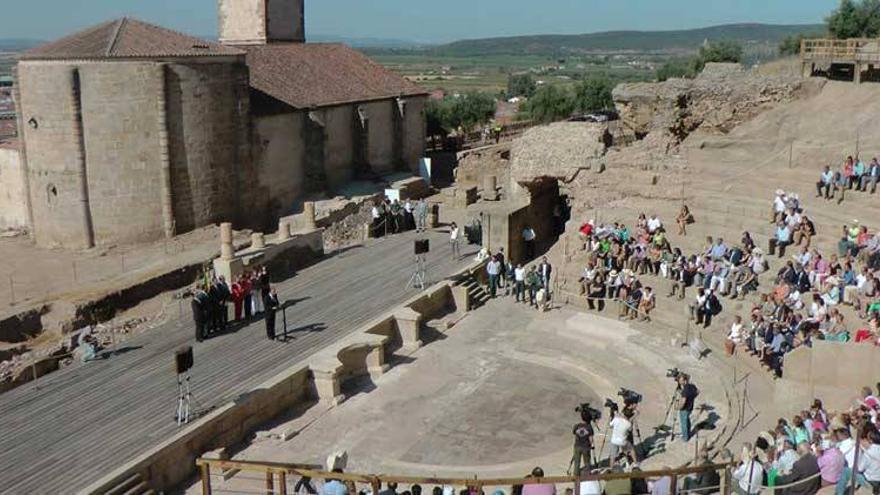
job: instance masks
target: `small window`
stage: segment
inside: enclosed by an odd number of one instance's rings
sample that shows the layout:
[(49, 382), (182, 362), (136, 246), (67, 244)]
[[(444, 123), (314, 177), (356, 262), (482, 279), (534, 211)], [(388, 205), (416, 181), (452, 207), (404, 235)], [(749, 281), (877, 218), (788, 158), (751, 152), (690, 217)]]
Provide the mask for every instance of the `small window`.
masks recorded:
[(54, 206), (57, 202), (58, 192), (57, 187), (51, 183), (47, 185), (47, 202), (50, 206)]

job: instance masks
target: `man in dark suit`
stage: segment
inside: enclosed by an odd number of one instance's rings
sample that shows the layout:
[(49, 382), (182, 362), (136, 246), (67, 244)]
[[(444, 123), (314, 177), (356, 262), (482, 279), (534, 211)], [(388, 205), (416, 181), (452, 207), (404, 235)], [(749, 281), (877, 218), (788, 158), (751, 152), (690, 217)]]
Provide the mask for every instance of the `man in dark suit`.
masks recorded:
[(801, 442), (797, 447), (797, 451), (800, 457), (794, 464), (790, 473), (776, 478), (776, 485), (784, 485), (799, 482), (801, 482), (787, 488), (782, 489), (782, 495), (812, 495), (818, 492), (821, 487), (821, 477), (817, 475), (820, 471), (818, 464), (817, 459), (811, 450), (810, 445), (806, 442)]
[(275, 340), (275, 329), (276, 311), (280, 305), (275, 289), (271, 289), (264, 301), (264, 315), (267, 337), (271, 340)]
[(552, 271), (552, 266), (549, 262), (546, 256), (544, 256), (540, 265), (539, 266), (538, 271), (542, 286), (549, 295), (551, 277)]
[(191, 300), (191, 305), (195, 329), (195, 336), (197, 341), (199, 342), (203, 341), (205, 334), (205, 329), (207, 317), (207, 307), (208, 296), (202, 288), (197, 288)]

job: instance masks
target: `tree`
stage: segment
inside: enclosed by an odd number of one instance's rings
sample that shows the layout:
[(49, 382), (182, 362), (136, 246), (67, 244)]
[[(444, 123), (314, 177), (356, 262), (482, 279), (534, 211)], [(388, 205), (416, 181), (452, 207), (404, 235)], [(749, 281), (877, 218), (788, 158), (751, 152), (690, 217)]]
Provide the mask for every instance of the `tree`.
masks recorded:
[(840, 39), (859, 37), (862, 35), (862, 21), (859, 9), (853, 0), (841, 0), (839, 7), (833, 11), (826, 20), (830, 34), (834, 37)]
[(577, 111), (588, 113), (603, 111), (614, 107), (612, 95), (613, 86), (610, 80), (604, 77), (596, 77), (594, 76), (578, 84), (575, 89), (574, 107)]
[(675, 60), (664, 63), (657, 71), (657, 78), (660, 82), (665, 81), (671, 78), (693, 78), (695, 75), (692, 70), (692, 66), (690, 62), (686, 60)]
[(565, 89), (555, 85), (547, 85), (539, 89), (535, 94), (527, 103), (526, 110), (534, 121), (545, 123), (570, 117), (575, 107), (574, 101), (569, 92)]
[(519, 96), (524, 96), (528, 98), (532, 97), (536, 90), (536, 84), (530, 73), (523, 74), (512, 74), (508, 76), (507, 93), (508, 98)]
[(801, 43), (804, 39), (819, 38), (823, 37), (823, 34), (819, 33), (799, 33), (785, 37), (780, 43), (778, 48), (779, 54), (783, 56), (798, 55), (800, 54)]
[(471, 92), (455, 96), (448, 96), (440, 100), (431, 100), (426, 109), (426, 118), (429, 135), (444, 135), (455, 129), (461, 127), (465, 130), (469, 130), (478, 125), (488, 122), (495, 115), (496, 105), (494, 98), (488, 94), (477, 92)]

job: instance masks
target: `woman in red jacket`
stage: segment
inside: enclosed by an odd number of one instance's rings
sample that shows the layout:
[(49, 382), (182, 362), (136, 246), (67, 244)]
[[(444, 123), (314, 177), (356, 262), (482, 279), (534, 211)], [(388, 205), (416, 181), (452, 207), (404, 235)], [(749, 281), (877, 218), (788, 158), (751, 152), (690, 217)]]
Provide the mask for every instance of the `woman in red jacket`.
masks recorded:
[(237, 321), (241, 319), (242, 306), (244, 297), (244, 293), (243, 288), (241, 282), (242, 278), (240, 276), (233, 284), (231, 288), (231, 295), (234, 306), (234, 319)]

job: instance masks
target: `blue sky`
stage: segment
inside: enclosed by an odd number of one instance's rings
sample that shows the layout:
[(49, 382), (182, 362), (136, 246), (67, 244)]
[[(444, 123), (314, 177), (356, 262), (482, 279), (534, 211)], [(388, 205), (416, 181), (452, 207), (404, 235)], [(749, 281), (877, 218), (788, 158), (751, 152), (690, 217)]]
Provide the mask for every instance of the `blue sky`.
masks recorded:
[[(353, 37), (396, 38), (427, 42), (451, 41), (455, 39), (543, 33), (578, 33), (626, 29), (648, 30), (690, 28), (738, 22), (788, 23), (792, 24), (820, 22), (837, 4), (837, 0), (307, 0), (307, 33)], [(216, 34), (216, 0), (3, 0), (0, 9), (0, 38), (24, 38), (51, 39), (111, 18), (127, 15), (193, 34), (207, 36)]]

